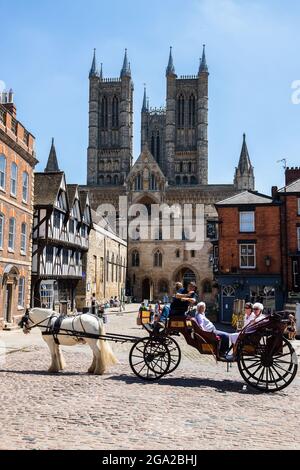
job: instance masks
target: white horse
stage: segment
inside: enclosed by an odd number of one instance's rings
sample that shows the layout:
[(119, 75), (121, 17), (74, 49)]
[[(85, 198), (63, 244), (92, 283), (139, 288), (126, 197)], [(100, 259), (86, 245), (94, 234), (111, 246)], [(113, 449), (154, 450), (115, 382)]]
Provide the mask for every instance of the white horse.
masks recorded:
[[(51, 355), (51, 364), (48, 372), (57, 372), (64, 369), (65, 363), (62, 353), (60, 349), (60, 345), (67, 345), (71, 346), (80, 343), (87, 343), (93, 351), (93, 361), (87, 372), (102, 376), (108, 366), (118, 363), (108, 342), (102, 339), (86, 338), (79, 338), (72, 335), (72, 331), (81, 332), (96, 335), (104, 335), (105, 331), (103, 321), (94, 315), (90, 314), (79, 314), (74, 316), (70, 316), (63, 319), (60, 326), (61, 329), (70, 331), (70, 334), (66, 335), (61, 334), (53, 335), (52, 334), (42, 335), (49, 348)], [(49, 309), (41, 308), (33, 308), (23, 317), (20, 323), (23, 328), (23, 333), (29, 333), (33, 327), (38, 326), (44, 333), (51, 325), (52, 327), (59, 316), (58, 313)], [(55, 340), (56, 336), (59, 345)]]

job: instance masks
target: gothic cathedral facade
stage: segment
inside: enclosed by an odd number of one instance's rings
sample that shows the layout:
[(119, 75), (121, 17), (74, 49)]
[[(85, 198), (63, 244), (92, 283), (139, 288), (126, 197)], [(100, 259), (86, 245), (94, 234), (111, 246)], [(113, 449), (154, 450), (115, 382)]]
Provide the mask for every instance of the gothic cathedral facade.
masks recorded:
[(152, 204), (166, 204), (169, 206), (191, 204), (193, 223), (196, 205), (204, 205), (203, 215), (205, 224), (204, 241), (199, 248), (191, 249), (184, 233), (181, 237), (165, 239), (160, 232), (159, 223), (153, 237), (128, 237), (128, 266), (127, 289), (138, 302), (143, 299), (156, 300), (173, 294), (174, 281), (195, 280), (200, 295), (212, 308), (216, 303), (218, 291), (214, 278), (214, 268), (218, 256), (215, 246), (218, 231), (217, 214), (213, 204), (246, 189), (254, 190), (254, 174), (244, 135), (241, 153), (232, 184), (208, 184), (208, 80), (209, 76), (204, 46), (197, 75), (178, 77), (175, 72), (171, 48), (166, 71), (167, 95), (165, 108), (150, 108), (144, 91), (141, 113), (141, 154), (134, 163), (132, 148), (133, 132), (133, 84), (126, 50), (119, 78), (104, 78), (102, 68), (97, 71), (95, 51), (89, 77), (90, 88), (89, 101), (89, 142), (87, 156), (87, 187), (89, 191), (91, 207), (95, 210), (102, 204), (113, 204), (118, 212), (120, 196), (126, 196), (129, 208), (133, 203), (144, 204), (149, 210), (149, 219)]

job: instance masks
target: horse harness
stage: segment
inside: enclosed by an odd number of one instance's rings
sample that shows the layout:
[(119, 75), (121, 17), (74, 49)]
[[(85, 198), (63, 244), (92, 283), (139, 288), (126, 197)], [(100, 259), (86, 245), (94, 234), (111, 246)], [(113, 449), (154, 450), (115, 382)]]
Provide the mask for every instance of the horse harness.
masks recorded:
[[(27, 309), (21, 320), (18, 325), (23, 329), (24, 325), (27, 330), (30, 330), (38, 326), (46, 328), (46, 330), (41, 332), (43, 336), (44, 335), (52, 335), (55, 343), (58, 345), (60, 344), (58, 337), (61, 327), (63, 320), (70, 317), (68, 315), (55, 313), (48, 318), (44, 319), (40, 322), (35, 324), (32, 326), (28, 326), (28, 322), (34, 323), (30, 318), (29, 313), (29, 309)], [(79, 318), (83, 333), (87, 333), (82, 323), (81, 315), (75, 315), (72, 321), (72, 326), (73, 330), (74, 330), (74, 321), (76, 317)], [(47, 325), (42, 325), (42, 323), (48, 319)], [(74, 331), (70, 331), (70, 335), (74, 337)], [(52, 321), (55, 317), (55, 321), (53, 323)]]

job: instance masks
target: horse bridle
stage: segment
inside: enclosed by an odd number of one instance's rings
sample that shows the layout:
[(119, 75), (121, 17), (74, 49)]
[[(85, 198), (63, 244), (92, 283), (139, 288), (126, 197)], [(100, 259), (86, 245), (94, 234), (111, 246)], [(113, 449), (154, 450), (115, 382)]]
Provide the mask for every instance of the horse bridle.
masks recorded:
[[(24, 328), (28, 331), (40, 325), (46, 320), (48, 320), (48, 324), (46, 325), (41, 325), (47, 328), (49, 324), (50, 320), (56, 315), (52, 315), (48, 318), (46, 318), (35, 324), (31, 319), (29, 315), (29, 309), (26, 309), (25, 313), (18, 324), (19, 327), (20, 325), (20, 328)], [(34, 325), (30, 326), (29, 327), (29, 323), (30, 322)]]

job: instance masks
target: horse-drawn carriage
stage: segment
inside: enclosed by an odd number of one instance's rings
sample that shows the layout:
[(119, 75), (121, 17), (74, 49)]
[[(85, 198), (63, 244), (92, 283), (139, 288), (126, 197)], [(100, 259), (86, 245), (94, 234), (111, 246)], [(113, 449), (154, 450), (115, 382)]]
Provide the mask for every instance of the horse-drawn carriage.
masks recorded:
[[(286, 338), (284, 334), (289, 322), (285, 312), (278, 312), (267, 316), (255, 323), (249, 325), (241, 331), (234, 346), (233, 354), (230, 362), (236, 361), (239, 371), (244, 380), (253, 387), (263, 392), (272, 392), (281, 390), (290, 384), (296, 376), (298, 366), (296, 353), (290, 342)], [(180, 363), (181, 357), (180, 348), (174, 337), (181, 334), (189, 345), (195, 348), (202, 354), (209, 354), (214, 356), (216, 361), (229, 362), (227, 358), (220, 355), (220, 338), (215, 334), (201, 330), (195, 320), (183, 317), (170, 317), (164, 329), (156, 328), (152, 329), (144, 325), (150, 334), (148, 338), (143, 338), (134, 344), (130, 352), (130, 365), (136, 375), (146, 380), (156, 380), (174, 371)]]
[[(181, 358), (180, 348), (174, 337), (182, 335), (188, 344), (197, 349), (199, 353), (213, 355), (218, 362), (230, 362), (227, 358), (220, 354), (220, 339), (216, 334), (203, 331), (193, 318), (170, 316), (164, 328), (142, 324), (149, 334), (143, 338), (121, 334), (105, 333), (102, 320), (91, 314), (84, 314), (61, 318), (57, 313), (44, 309), (34, 308), (23, 317), (20, 323), (25, 332), (29, 332), (32, 328), (39, 327), (51, 353), (52, 361), (49, 372), (57, 372), (64, 368), (64, 362), (60, 348), (60, 344), (67, 345), (74, 345), (81, 341), (88, 343), (93, 352), (93, 361), (89, 369), (90, 373), (101, 374), (105, 371), (107, 366), (118, 362), (108, 344), (109, 341), (125, 343), (129, 342), (133, 343), (129, 356), (129, 360), (132, 371), (139, 377), (145, 380), (156, 380), (174, 371), (179, 365)], [(283, 311), (266, 316), (261, 320), (249, 325), (241, 331), (234, 346), (233, 359), (237, 363), (240, 374), (249, 385), (263, 392), (272, 392), (281, 390), (289, 385), (296, 376), (298, 366), (296, 353), (289, 341), (285, 336), (285, 331), (289, 324), (289, 320)]]

